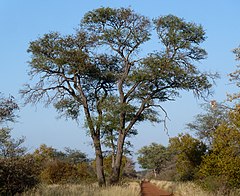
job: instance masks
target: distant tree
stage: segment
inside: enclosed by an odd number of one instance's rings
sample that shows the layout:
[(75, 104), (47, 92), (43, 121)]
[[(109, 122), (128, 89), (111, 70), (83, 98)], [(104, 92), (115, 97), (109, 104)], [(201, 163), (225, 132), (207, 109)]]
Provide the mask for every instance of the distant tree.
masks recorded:
[[(76, 119), (83, 110), (96, 155), (96, 169), (100, 187), (105, 184), (101, 140), (102, 133), (107, 130), (101, 129), (107, 113), (114, 114), (113, 130), (117, 132), (117, 146), (113, 170), (110, 182), (112, 184), (118, 183), (122, 161), (123, 151), (126, 138), (137, 123), (143, 121), (160, 122), (159, 111), (163, 110), (160, 104), (165, 101), (174, 100), (182, 90), (191, 91), (200, 97), (207, 96), (212, 85), (209, 80), (213, 75), (200, 72), (194, 64), (206, 57), (206, 51), (199, 46), (205, 39), (205, 33), (202, 26), (187, 22), (182, 19), (172, 15), (157, 18), (152, 23), (148, 18), (136, 13), (129, 8), (99, 8), (85, 14), (75, 35), (62, 36), (58, 33), (50, 33), (30, 43), (28, 52), (32, 54), (30, 75), (39, 79), (35, 86), (26, 85), (21, 92), (25, 99), (26, 103), (36, 103), (43, 100), (47, 105), (53, 103), (58, 110)], [(154, 26), (160, 42), (159, 51), (153, 52), (146, 56), (142, 57), (140, 52), (150, 37)], [(115, 107), (104, 107), (107, 102), (113, 103)]]
[(169, 148), (172, 153), (175, 154), (176, 158), (176, 167), (178, 174), (178, 179), (181, 180), (185, 181), (189, 180), (193, 180), (195, 175), (197, 172), (202, 161), (203, 157), (205, 154), (207, 149), (205, 144), (197, 139), (194, 138), (188, 134), (180, 134), (179, 136), (172, 138), (170, 138), (169, 144)]
[(228, 109), (225, 107), (217, 107), (213, 108), (209, 105), (204, 105), (203, 109), (205, 109), (205, 113), (201, 114), (198, 114), (195, 118), (193, 122), (187, 124), (187, 128), (194, 132), (198, 137), (198, 138), (206, 144), (207, 144), (208, 148), (211, 148), (213, 141), (213, 137), (214, 133), (221, 123), (229, 121), (228, 120)]
[(88, 160), (87, 155), (79, 150), (73, 149), (68, 148), (70, 147), (66, 147), (65, 149), (64, 147), (64, 152), (62, 152), (66, 154), (65, 157), (65, 161), (69, 162), (70, 163), (76, 164), (85, 162), (89, 162), (89, 158)]
[(148, 169), (153, 171), (155, 175), (155, 176), (160, 173), (163, 168), (165, 167), (167, 162), (170, 157), (170, 155), (166, 147), (160, 144), (152, 143), (151, 145), (142, 147), (138, 152), (138, 162), (141, 166), (144, 169)]
[[(41, 144), (39, 148), (36, 149), (33, 153), (34, 158), (39, 162), (39, 163), (44, 164), (44, 162), (55, 159), (56, 158), (58, 153), (57, 154), (57, 150), (52, 147), (49, 147), (45, 144)], [(65, 155), (60, 155), (63, 156)]]
[(87, 155), (79, 150), (69, 148), (69, 147), (64, 148), (64, 151), (60, 151), (52, 147), (48, 147), (46, 144), (42, 144), (41, 146), (34, 151), (33, 155), (35, 158), (37, 160), (42, 163), (46, 161), (57, 160), (58, 160), (75, 164), (85, 162), (89, 162), (89, 160), (87, 157)]

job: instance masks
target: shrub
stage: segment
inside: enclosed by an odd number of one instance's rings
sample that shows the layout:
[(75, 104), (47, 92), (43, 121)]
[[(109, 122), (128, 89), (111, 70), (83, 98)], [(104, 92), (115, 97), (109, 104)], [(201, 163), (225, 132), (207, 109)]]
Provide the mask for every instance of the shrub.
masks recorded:
[(85, 183), (93, 182), (96, 180), (95, 175), (88, 164), (89, 163), (81, 163), (75, 164), (59, 160), (55, 159), (57, 160), (53, 160), (46, 162), (40, 174), (40, 179), (42, 183), (51, 184), (56, 184), (75, 183)]
[(51, 184), (55, 184), (70, 183), (76, 179), (77, 177), (77, 168), (72, 164), (58, 160), (54, 160), (46, 163), (46, 164), (40, 175), (40, 178), (43, 183)]
[(0, 161), (0, 194), (3, 195), (13, 195), (17, 193), (20, 193), (35, 186), (38, 183), (37, 172), (35, 165), (35, 162), (33, 158), (29, 156), (24, 156), (26, 157), (10, 158), (1, 158)]

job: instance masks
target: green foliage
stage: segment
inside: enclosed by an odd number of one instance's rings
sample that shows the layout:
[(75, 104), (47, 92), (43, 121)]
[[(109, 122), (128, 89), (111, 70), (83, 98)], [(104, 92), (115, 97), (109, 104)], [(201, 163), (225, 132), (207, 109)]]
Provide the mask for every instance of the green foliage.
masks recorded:
[(170, 155), (167, 149), (167, 148), (160, 144), (152, 143), (151, 145), (142, 147), (138, 152), (138, 162), (141, 166), (144, 169), (148, 169), (152, 170), (156, 173), (159, 174), (161, 171), (166, 165), (167, 161), (170, 157)]
[(3, 195), (13, 195), (17, 193), (20, 193), (28, 189), (32, 188), (38, 183), (38, 179), (37, 168), (35, 162), (35, 160), (30, 156), (23, 156), (25, 157), (4, 158), (0, 158), (0, 194)]
[(128, 8), (123, 8), (115, 9), (107, 7), (109, 8), (102, 8), (96, 9), (85, 14), (85, 15), (82, 21), (82, 26), (86, 28), (91, 33), (98, 38), (100, 43), (105, 43), (108, 45), (112, 45), (114, 49), (120, 48), (120, 50), (124, 50), (124, 52), (135, 51), (135, 47), (145, 42), (150, 39), (150, 22), (148, 18), (144, 16), (137, 14), (132, 10)]
[(178, 173), (178, 179), (183, 181), (192, 180), (194, 179), (194, 176), (198, 170), (198, 168), (200, 165), (202, 161), (202, 157), (205, 155), (206, 151), (206, 145), (202, 142), (192, 137), (188, 134), (181, 134), (177, 137), (171, 138), (170, 141), (169, 147), (170, 151), (176, 155), (177, 159), (176, 166)]
[[(201, 25), (193, 24), (195, 23), (185, 22), (184, 20), (173, 15), (168, 15), (159, 18), (154, 21), (158, 35), (164, 45), (168, 47), (167, 55), (172, 55), (176, 49), (179, 50), (175, 55), (180, 58), (179, 59), (179, 60), (183, 58), (189, 59), (200, 60), (206, 57), (206, 53), (207, 54), (205, 50), (199, 47), (199, 44), (203, 42), (205, 39), (205, 33)], [(185, 56), (181, 57), (177, 55), (183, 55)]]
[(229, 122), (221, 124), (216, 130), (213, 136), (213, 143), (212, 148), (208, 155), (204, 157), (199, 173), (200, 176), (204, 178), (211, 176), (217, 176), (221, 178), (227, 187), (235, 187), (239, 188), (240, 180), (240, 157), (239, 153), (240, 145), (240, 134), (239, 130), (240, 120), (240, 112), (236, 106), (236, 110), (230, 111), (229, 116)]

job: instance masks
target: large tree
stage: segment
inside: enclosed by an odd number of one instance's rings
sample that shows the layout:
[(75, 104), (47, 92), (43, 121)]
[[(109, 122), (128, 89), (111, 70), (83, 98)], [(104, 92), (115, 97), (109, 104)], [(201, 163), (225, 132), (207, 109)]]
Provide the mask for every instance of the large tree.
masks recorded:
[[(143, 121), (159, 122), (159, 111), (163, 109), (160, 103), (175, 99), (181, 90), (192, 91), (198, 96), (207, 96), (212, 85), (209, 81), (210, 74), (202, 73), (196, 68), (195, 63), (206, 57), (206, 51), (199, 46), (205, 39), (205, 33), (202, 26), (187, 22), (182, 19), (172, 15), (157, 18), (152, 22), (146, 17), (136, 13), (128, 8), (100, 8), (86, 13), (75, 35), (62, 36), (58, 33), (50, 33), (30, 43), (28, 51), (32, 54), (30, 75), (35, 76), (39, 80), (34, 86), (26, 85), (21, 92), (27, 103), (36, 103), (43, 100), (47, 104), (53, 103), (58, 110), (76, 119), (83, 111), (88, 129), (94, 145), (96, 157), (96, 168), (99, 184), (104, 186), (105, 182), (103, 167), (103, 161), (101, 141), (102, 136), (112, 130), (117, 139), (112, 176), (110, 183), (118, 183), (124, 147), (126, 137), (130, 135), (136, 123)], [(150, 40), (154, 29), (158, 33), (159, 51), (155, 51), (143, 57), (141, 51), (146, 41)], [(106, 106), (112, 103), (111, 107)]]

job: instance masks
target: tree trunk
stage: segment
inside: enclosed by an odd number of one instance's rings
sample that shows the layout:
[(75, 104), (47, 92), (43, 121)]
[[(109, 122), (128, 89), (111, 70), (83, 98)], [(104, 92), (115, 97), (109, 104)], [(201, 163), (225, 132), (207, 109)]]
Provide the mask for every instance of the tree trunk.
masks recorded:
[(125, 136), (122, 132), (119, 136), (117, 145), (117, 149), (115, 161), (111, 177), (110, 178), (110, 185), (114, 185), (119, 183), (120, 173), (122, 161), (123, 149), (124, 144)]
[(93, 142), (94, 140), (94, 144), (96, 159), (96, 171), (97, 175), (98, 183), (100, 187), (105, 186), (106, 186), (105, 176), (104, 174), (103, 161), (103, 157), (101, 148), (100, 141), (99, 137), (95, 136), (94, 135)]

